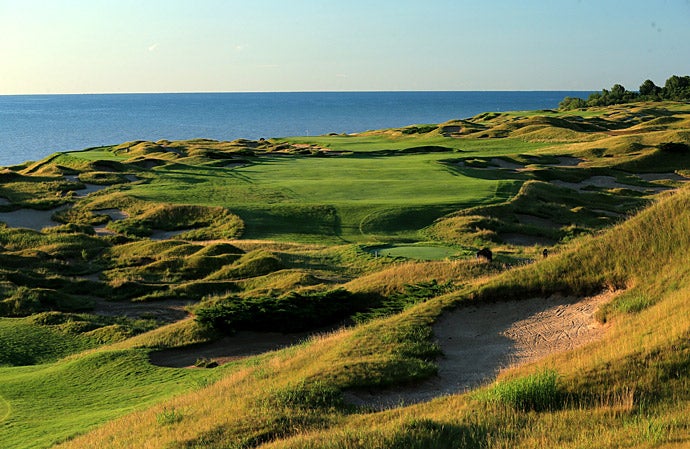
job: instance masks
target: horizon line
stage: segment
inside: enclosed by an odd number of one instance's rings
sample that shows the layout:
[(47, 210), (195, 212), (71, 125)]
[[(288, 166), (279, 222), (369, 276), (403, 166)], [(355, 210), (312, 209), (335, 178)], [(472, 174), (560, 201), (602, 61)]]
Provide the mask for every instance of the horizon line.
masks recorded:
[(81, 95), (153, 95), (190, 94), (268, 94), (287, 93), (291, 94), (314, 93), (430, 93), (435, 92), (439, 93), (462, 92), (596, 92), (599, 90), (563, 89), (483, 89), (471, 90), (467, 89), (459, 90), (434, 89), (426, 90), (404, 90), (399, 90), (287, 90), (265, 91), (174, 91), (140, 91), (118, 92), (66, 92), (50, 93), (46, 92), (22, 93), (0, 93), (1, 97), (18, 96), (58, 96)]

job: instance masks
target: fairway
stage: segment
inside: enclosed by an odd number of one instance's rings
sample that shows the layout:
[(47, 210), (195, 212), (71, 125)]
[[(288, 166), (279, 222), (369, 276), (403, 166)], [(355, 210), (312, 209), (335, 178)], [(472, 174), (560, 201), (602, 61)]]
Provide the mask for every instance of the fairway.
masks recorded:
[(147, 353), (141, 351), (110, 351), (90, 354), (49, 364), (30, 366), (0, 368), (0, 440), (3, 448), (25, 448), (48, 447), (78, 432), (84, 432), (103, 422), (155, 403), (173, 395), (188, 391), (212, 378), (216, 373), (202, 370), (186, 370), (154, 367), (148, 363)]
[(449, 164), (440, 162), (450, 156), (437, 154), (415, 154), (392, 156), (357, 155), (346, 157), (295, 157), (273, 156), (257, 158), (252, 164), (235, 168), (216, 168), (176, 164), (155, 169), (156, 177), (148, 184), (133, 187), (130, 192), (136, 197), (150, 201), (224, 206), (240, 216), (246, 222), (246, 236), (254, 238), (278, 238), (282, 235), (325, 235), (352, 241), (365, 241), (376, 235), (391, 233), (413, 239), (416, 232), (441, 216), (463, 207), (504, 201), (516, 192), (520, 184), (517, 180), (482, 179), (466, 176)]

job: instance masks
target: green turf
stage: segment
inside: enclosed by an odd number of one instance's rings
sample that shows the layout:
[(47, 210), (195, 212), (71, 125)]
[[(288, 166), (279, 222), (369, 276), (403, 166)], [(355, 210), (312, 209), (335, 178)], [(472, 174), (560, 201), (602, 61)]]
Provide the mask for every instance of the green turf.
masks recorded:
[(149, 184), (132, 186), (130, 193), (140, 199), (159, 202), (188, 203), (228, 207), (245, 221), (245, 236), (253, 238), (278, 238), (282, 235), (324, 235), (349, 241), (365, 241), (382, 234), (394, 234), (414, 238), (416, 231), (430, 224), (437, 218), (458, 208), (503, 201), (517, 192), (520, 182), (515, 180), (484, 179), (466, 176), (439, 161), (449, 158), (447, 154), (428, 153), (399, 156), (374, 156), (321, 158), (309, 157), (261, 157), (252, 165), (235, 168), (224, 168), (178, 165), (156, 168), (156, 176)]
[(205, 384), (215, 371), (162, 368), (150, 365), (145, 351), (117, 351), (96, 353), (51, 364), (25, 367), (0, 368), (0, 440), (2, 447), (15, 449), (48, 447), (68, 437), (87, 430), (99, 424), (128, 412), (145, 407), (163, 399)]
[(78, 151), (68, 152), (64, 153), (60, 160), (64, 161), (70, 158), (82, 159), (90, 161), (107, 160), (121, 161), (127, 159), (127, 155), (116, 154), (112, 151), (112, 147), (106, 146), (108, 147), (101, 147)]
[(440, 246), (412, 245), (394, 245), (383, 247), (376, 247), (369, 250), (377, 256), (412, 259), (417, 260), (442, 260), (460, 256), (461, 252), (457, 249), (452, 247)]

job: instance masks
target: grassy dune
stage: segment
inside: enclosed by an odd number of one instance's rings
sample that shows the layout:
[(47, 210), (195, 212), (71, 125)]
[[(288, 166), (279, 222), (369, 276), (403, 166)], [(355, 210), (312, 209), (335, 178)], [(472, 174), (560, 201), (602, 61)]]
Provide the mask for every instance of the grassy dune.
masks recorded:
[[(690, 344), (690, 267), (685, 259), (690, 246), (690, 191), (679, 174), (690, 174), (690, 107), (677, 103), (625, 105), (568, 112), (544, 111), (481, 114), (470, 119), (357, 134), (246, 141), (136, 142), (57, 155), (31, 165), (0, 172), (0, 218), (32, 208), (50, 210), (56, 225), (40, 230), (0, 227), (0, 446), (16, 448), (294, 448), (392, 448), (681, 447), (690, 441)], [(596, 314), (607, 330), (602, 340), (502, 372), (496, 380), (471, 391), (383, 411), (350, 404), (351, 392), (424, 388), (424, 381), (437, 373), (441, 350), (432, 326), (444, 312), (464, 305), (555, 296), (585, 297), (604, 291), (617, 292)], [(238, 329), (304, 325), (317, 333), (288, 348), (239, 359), (215, 368), (172, 368), (153, 365), (151, 353), (162, 349), (192, 352), (218, 339), (235, 324)], [(486, 245), (494, 251), (494, 263), (476, 261), (473, 252)]]

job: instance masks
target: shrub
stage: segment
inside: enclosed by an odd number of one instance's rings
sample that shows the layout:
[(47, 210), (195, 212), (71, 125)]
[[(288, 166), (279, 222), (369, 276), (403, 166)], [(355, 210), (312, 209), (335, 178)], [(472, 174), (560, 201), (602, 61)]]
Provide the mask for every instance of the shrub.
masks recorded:
[(684, 154), (690, 152), (690, 146), (684, 143), (670, 142), (662, 143), (659, 147), (660, 150), (667, 153), (678, 154)]
[(224, 332), (230, 333), (239, 330), (298, 332), (330, 324), (346, 318), (355, 312), (367, 308), (369, 298), (362, 295), (354, 294), (342, 288), (324, 292), (309, 292), (303, 293), (293, 292), (280, 296), (264, 296), (245, 298), (230, 296), (200, 303), (194, 310), (198, 322)]

